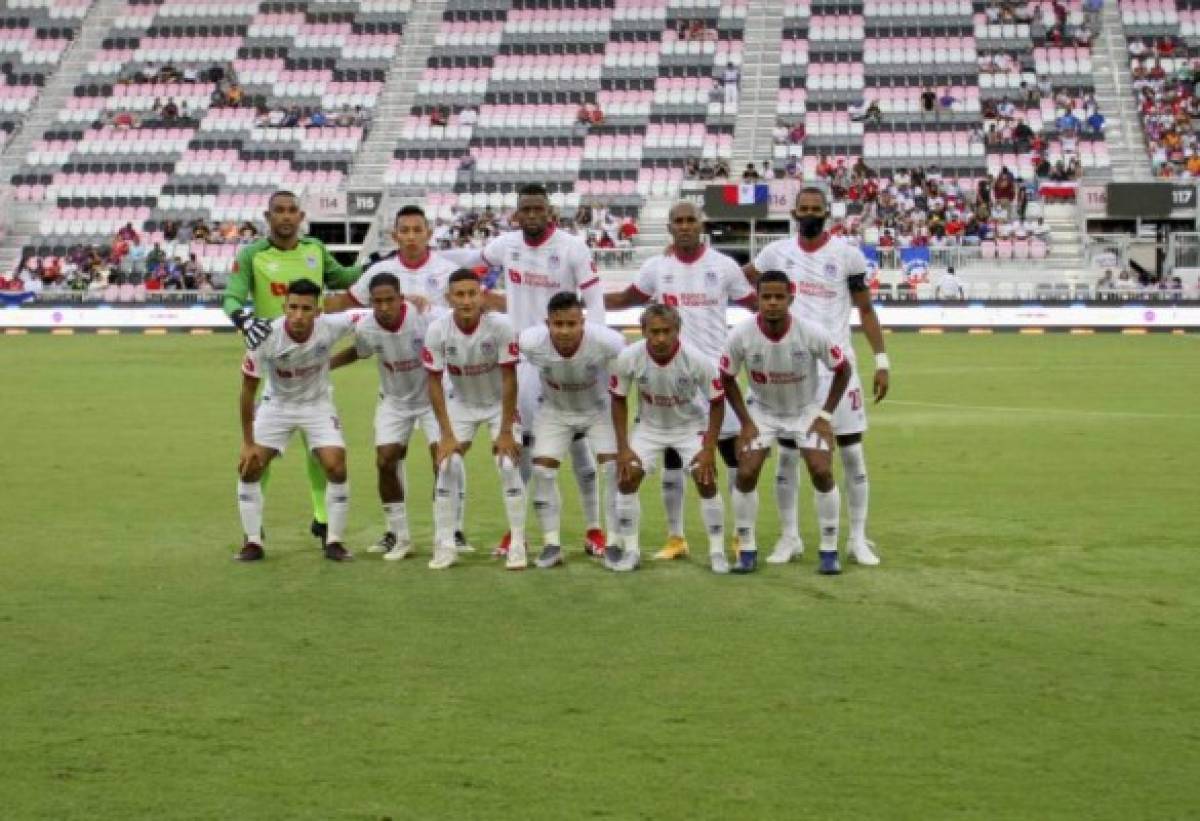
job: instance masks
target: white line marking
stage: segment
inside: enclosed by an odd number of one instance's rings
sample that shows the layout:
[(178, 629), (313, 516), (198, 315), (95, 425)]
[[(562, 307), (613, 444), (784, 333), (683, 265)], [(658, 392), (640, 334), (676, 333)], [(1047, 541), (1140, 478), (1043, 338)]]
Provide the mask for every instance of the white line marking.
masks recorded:
[(980, 411), (1037, 414), (1055, 414), (1084, 417), (1142, 418), (1200, 420), (1200, 414), (1187, 414), (1117, 411), (1076, 410), (1057, 408), (1043, 408), (955, 404), (886, 399), (885, 404), (952, 410)]

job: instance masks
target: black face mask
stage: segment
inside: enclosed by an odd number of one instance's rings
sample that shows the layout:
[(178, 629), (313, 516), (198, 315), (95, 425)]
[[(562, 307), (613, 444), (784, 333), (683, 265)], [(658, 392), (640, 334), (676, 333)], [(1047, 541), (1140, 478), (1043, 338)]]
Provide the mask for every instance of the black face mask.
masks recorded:
[(814, 239), (820, 236), (823, 230), (825, 222), (825, 216), (820, 216), (805, 215), (796, 217), (799, 232), (802, 237), (809, 240)]

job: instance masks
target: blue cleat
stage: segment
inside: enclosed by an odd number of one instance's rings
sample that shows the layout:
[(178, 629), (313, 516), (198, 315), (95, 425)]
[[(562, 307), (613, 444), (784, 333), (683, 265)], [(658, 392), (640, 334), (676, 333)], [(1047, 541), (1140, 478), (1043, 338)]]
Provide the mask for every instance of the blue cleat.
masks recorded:
[(739, 550), (737, 553), (737, 559), (734, 565), (730, 568), (730, 572), (736, 574), (746, 574), (755, 572), (757, 568), (757, 550)]
[(838, 552), (836, 551), (820, 551), (818, 573), (822, 575), (837, 575), (841, 573), (841, 569)]

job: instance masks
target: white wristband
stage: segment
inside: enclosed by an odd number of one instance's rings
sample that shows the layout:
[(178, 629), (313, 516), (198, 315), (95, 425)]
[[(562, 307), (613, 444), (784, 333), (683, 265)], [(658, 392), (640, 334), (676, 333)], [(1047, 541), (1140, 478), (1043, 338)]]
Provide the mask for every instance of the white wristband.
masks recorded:
[(875, 354), (875, 367), (879, 370), (890, 370), (890, 362), (887, 353), (882, 352)]
[(818, 411), (817, 418), (821, 419), (827, 422), (831, 422), (833, 417), (831, 413), (823, 409)]

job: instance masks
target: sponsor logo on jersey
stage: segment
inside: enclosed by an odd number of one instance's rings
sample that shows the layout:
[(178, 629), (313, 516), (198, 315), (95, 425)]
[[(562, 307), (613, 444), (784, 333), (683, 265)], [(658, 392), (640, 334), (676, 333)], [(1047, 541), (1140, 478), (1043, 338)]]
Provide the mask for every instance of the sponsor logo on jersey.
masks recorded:
[(520, 284), (522, 281), (522, 275), (518, 270), (510, 268), (508, 273), (509, 281), (515, 284)]
[(767, 377), (765, 373), (757, 370), (750, 370), (750, 380), (757, 384), (767, 384)]
[(663, 304), (670, 307), (679, 307), (680, 301), (678, 295), (672, 294), (662, 294), (662, 300)]
[(515, 357), (519, 355), (519, 346), (517, 342), (510, 342), (508, 345), (508, 351), (510, 355)]
[(427, 348), (423, 348), (421, 352), (421, 357), (423, 361), (427, 364), (432, 365), (434, 360), (432, 352)]
[(279, 282), (270, 282), (270, 291), (272, 296), (281, 297), (285, 297), (287, 293), (287, 284)]

